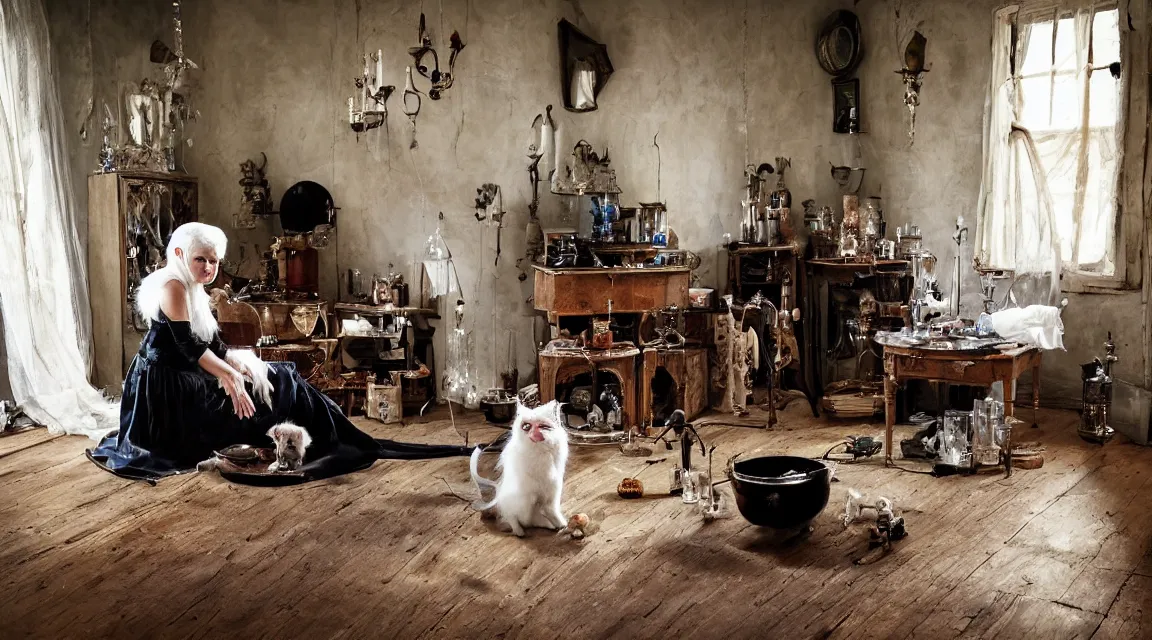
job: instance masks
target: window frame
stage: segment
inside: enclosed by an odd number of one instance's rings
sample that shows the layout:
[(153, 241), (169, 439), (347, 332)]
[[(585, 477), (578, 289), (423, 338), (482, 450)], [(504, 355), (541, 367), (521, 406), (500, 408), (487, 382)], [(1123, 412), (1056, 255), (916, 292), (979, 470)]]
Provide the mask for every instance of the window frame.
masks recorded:
[[(1140, 289), (1144, 280), (1149, 262), (1141, 257), (1152, 249), (1152, 239), (1145, 239), (1145, 213), (1149, 207), (1144, 201), (1144, 193), (1152, 194), (1152, 176), (1145, 176), (1145, 153), (1148, 140), (1148, 115), (1149, 60), (1147, 55), (1132, 55), (1132, 52), (1149, 51), (1147, 2), (1138, 1), (1092, 2), (1088, 0), (1034, 0), (1003, 5), (995, 12), (1015, 8), (1015, 21), (1037, 22), (1051, 19), (1056, 12), (1091, 5), (1096, 12), (1115, 8), (1119, 13), (1121, 78), (1120, 96), (1122, 113), (1118, 123), (1119, 156), (1115, 200), (1114, 241), (1113, 257), (1115, 268), (1111, 275), (1081, 270), (1061, 262), (1061, 291), (1076, 293), (1113, 293)], [(1016, 42), (1012, 45), (1013, 67), (1023, 59)]]

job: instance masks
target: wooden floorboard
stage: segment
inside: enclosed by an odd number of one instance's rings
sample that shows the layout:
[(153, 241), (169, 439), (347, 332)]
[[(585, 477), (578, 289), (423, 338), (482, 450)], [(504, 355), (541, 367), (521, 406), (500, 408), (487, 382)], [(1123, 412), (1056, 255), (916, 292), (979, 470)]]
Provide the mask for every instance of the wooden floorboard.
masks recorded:
[[(594, 532), (583, 542), (565, 542), (542, 530), (518, 540), (470, 509), (472, 495), (466, 459), (380, 463), (362, 473), (297, 487), (273, 489), (232, 485), (211, 474), (180, 475), (153, 486), (121, 480), (92, 466), (82, 455), (90, 440), (33, 433), (6, 438), (0, 451), (0, 609), (4, 637), (549, 638), (557, 637), (912, 638), (1022, 637), (1152, 638), (1152, 449), (1117, 441), (1101, 448), (1078, 440), (1072, 412), (1041, 411), (1041, 429), (1024, 429), (1015, 439), (1040, 441), (1046, 449), (1043, 469), (939, 478), (883, 467), (879, 460), (838, 466), (830, 503), (808, 535), (791, 541), (734, 517), (706, 524), (694, 509), (666, 495), (667, 470), (674, 453), (656, 448), (668, 461), (643, 471), (647, 497), (628, 502), (615, 496), (615, 484), (646, 466), (612, 448), (574, 448), (568, 472), (564, 509), (591, 515)], [(745, 451), (816, 456), (847, 434), (879, 435), (882, 425), (814, 420), (796, 403), (773, 430), (707, 425), (702, 434), (717, 447), (714, 471), (718, 479), (727, 457)], [(853, 563), (868, 550), (863, 524), (845, 529), (839, 521), (848, 487), (891, 498), (906, 517), (910, 535), (878, 562), (862, 566)], [(362, 423), (376, 435), (422, 442), (482, 441), (500, 433), (470, 413), (452, 427), (445, 411), (400, 427)]]

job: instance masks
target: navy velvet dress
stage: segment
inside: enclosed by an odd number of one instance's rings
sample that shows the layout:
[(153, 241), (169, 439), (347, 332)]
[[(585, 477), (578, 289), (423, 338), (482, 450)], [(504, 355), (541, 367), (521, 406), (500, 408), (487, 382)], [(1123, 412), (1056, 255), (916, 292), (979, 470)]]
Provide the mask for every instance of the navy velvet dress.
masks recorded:
[(291, 363), (271, 363), (269, 377), (273, 385), (272, 408), (253, 396), (255, 416), (240, 420), (218, 379), (201, 368), (197, 360), (209, 349), (222, 359), (228, 350), (217, 334), (211, 343), (196, 338), (188, 321), (171, 321), (161, 311), (159, 319), (151, 323), (124, 381), (119, 432), (106, 436), (96, 448), (89, 451), (87, 456), (102, 468), (123, 477), (153, 481), (161, 477), (194, 470), (198, 463), (212, 457), (214, 451), (237, 443), (268, 447), (274, 446), (266, 431), (286, 420), (308, 429), (313, 441), (305, 452), (304, 479), (318, 479), (367, 468), (379, 459), (420, 459), (467, 455), (471, 450), (460, 446), (418, 445), (375, 439), (355, 427), (332, 400), (306, 382)]

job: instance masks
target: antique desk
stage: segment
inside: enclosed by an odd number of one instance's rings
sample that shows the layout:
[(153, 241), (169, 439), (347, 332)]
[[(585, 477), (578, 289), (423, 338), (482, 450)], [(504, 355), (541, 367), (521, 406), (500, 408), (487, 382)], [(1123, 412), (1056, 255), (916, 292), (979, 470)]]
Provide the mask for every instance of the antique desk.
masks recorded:
[(944, 350), (886, 344), (878, 338), (877, 343), (884, 344), (885, 464), (892, 463), (892, 437), (896, 414), (896, 388), (902, 381), (913, 379), (947, 382), (964, 385), (989, 387), (995, 382), (1004, 382), (1004, 416), (1014, 416), (1015, 385), (1020, 375), (1027, 371), (1032, 371), (1032, 389), (1033, 421), (1035, 427), (1035, 413), (1039, 403), (1039, 374), (1042, 352), (1035, 346), (1023, 346), (987, 355), (959, 350)]
[[(561, 318), (579, 323), (581, 318), (611, 315), (615, 317), (633, 315), (638, 317), (674, 305), (685, 310), (689, 301), (688, 291), (691, 270), (688, 266), (552, 268), (535, 265), (534, 270), (534, 309), (546, 313), (554, 337), (559, 334)], [(614, 337), (617, 346), (608, 350), (543, 350), (538, 357), (540, 400), (546, 402), (557, 397), (557, 385), (569, 384), (576, 376), (593, 370), (611, 376), (619, 383), (624, 416), (622, 425), (627, 428), (641, 424), (650, 412), (650, 408), (639, 404), (647, 400), (642, 393), (651, 381), (638, 380), (642, 351), (627, 341), (629, 336), (618, 333)]]
[(608, 314), (643, 313), (673, 305), (683, 308), (688, 307), (688, 292), (690, 277), (690, 268), (686, 266), (635, 268), (623, 267), (597, 268), (553, 268), (534, 266), (534, 309), (546, 312), (550, 323), (555, 323), (560, 316), (588, 316)]

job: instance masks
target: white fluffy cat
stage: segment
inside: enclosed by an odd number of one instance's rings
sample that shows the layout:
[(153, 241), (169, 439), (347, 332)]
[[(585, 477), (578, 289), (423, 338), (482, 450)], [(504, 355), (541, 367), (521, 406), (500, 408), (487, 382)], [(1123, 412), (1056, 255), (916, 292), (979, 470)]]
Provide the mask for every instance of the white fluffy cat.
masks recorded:
[(290, 422), (284, 422), (271, 427), (266, 434), (275, 442), (276, 460), (267, 468), (271, 472), (282, 472), (297, 471), (303, 463), (305, 452), (312, 442), (311, 436), (307, 430)]
[(481, 477), (478, 472), (478, 463), (481, 452), (479, 446), (473, 451), (470, 464), (471, 476), (483, 499), (486, 491), (496, 490), (494, 498), (488, 503), (475, 502), (473, 506), (482, 511), (495, 508), (499, 518), (509, 526), (515, 535), (524, 536), (526, 527), (540, 527), (556, 530), (564, 528), (569, 520), (561, 512), (561, 498), (568, 452), (568, 441), (557, 402), (553, 401), (534, 409), (526, 408), (517, 401), (517, 409), (509, 440), (501, 453), (497, 468), (503, 470), (498, 482)]

